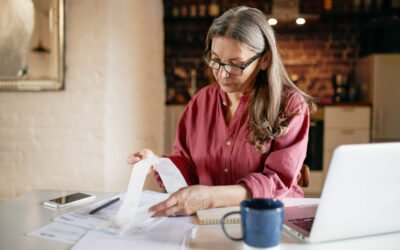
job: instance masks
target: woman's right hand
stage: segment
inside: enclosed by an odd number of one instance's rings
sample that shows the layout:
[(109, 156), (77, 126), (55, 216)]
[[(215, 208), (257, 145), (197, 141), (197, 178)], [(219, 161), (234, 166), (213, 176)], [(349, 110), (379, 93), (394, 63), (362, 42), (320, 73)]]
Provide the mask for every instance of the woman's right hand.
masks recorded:
[(146, 149), (141, 149), (141, 150), (135, 153), (129, 155), (127, 161), (128, 164), (134, 164), (143, 159), (150, 158), (148, 157), (156, 156), (154, 152), (149, 149), (144, 148)]
[[(140, 151), (129, 155), (127, 161), (127, 163), (132, 165), (143, 159), (145, 159), (156, 155), (154, 152), (146, 148), (141, 150)], [(160, 176), (159, 175), (155, 170), (154, 173), (154, 177), (160, 188), (165, 188)], [(153, 167), (152, 168), (148, 170), (151, 171), (152, 171)]]

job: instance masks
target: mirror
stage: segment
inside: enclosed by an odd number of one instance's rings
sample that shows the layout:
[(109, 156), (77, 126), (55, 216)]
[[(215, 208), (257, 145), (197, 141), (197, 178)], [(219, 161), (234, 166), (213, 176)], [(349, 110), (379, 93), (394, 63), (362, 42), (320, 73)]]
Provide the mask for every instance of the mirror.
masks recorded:
[(0, 91), (31, 91), (54, 90), (60, 90), (64, 88), (64, 0), (0, 0)]

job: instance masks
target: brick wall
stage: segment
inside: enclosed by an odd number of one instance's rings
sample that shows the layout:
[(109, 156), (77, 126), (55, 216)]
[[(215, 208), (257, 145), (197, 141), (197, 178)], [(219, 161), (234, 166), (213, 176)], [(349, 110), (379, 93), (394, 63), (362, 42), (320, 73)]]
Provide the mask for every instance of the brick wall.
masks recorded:
[[(162, 30), (162, 10), (161, 1), (148, 1), (68, 0), (66, 6), (66, 90), (51, 92), (0, 92), (0, 200), (4, 200), (34, 189), (57, 189), (87, 191), (94, 190), (120, 191), (125, 188), (129, 177), (129, 169), (126, 164), (126, 157), (128, 153), (143, 147), (153, 148), (158, 153), (162, 152), (163, 141), (164, 97)], [(153, 66), (150, 72), (140, 67), (145, 59)], [(136, 37), (156, 37), (157, 39), (143, 40)], [(145, 29), (141, 25), (149, 17), (152, 21), (147, 22)]]
[(332, 78), (334, 74), (345, 74), (352, 77), (359, 49), (358, 40), (357, 42), (359, 31), (356, 21), (331, 19), (332, 20), (323, 20), (306, 23), (304, 27), (299, 26), (285, 29), (276, 28), (278, 44), (280, 48), (283, 60), (292, 79), (303, 89), (314, 96), (320, 97), (322, 102), (326, 102), (331, 99), (333, 95)]

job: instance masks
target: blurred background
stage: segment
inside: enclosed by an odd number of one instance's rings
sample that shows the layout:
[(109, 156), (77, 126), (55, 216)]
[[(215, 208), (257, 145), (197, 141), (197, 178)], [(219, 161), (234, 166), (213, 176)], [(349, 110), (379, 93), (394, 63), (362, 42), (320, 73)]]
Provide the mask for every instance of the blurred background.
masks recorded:
[[(264, 12), (275, 31), (282, 58), (292, 80), (307, 93), (318, 98), (319, 111), (313, 115), (310, 127), (310, 141), (306, 162), (312, 170), (310, 187), (306, 189), (306, 196), (319, 196), (334, 148), (341, 144), (389, 141), (400, 141), (400, 113), (397, 108), (400, 103), (400, 0), (265, 0), (261, 1), (193, 0), (152, 0), (148, 1), (74, 0), (0, 0), (0, 20), (14, 16), (10, 2), (17, 12), (29, 3), (38, 6), (58, 5), (64, 15), (57, 39), (60, 48), (58, 69), (49, 59), (54, 51), (49, 38), (40, 40), (37, 28), (26, 25), (24, 31), (34, 30), (27, 48), (29, 52), (28, 63), (16, 70), (16, 76), (0, 75), (0, 137), (0, 200), (5, 200), (35, 189), (53, 189), (91, 191), (121, 191), (126, 188), (130, 171), (125, 159), (128, 154), (144, 147), (150, 148), (159, 154), (170, 154), (177, 124), (185, 105), (198, 90), (213, 82), (213, 77), (202, 61), (205, 35), (212, 21), (224, 11), (236, 5), (245, 5), (258, 8)], [(0, 53), (7, 56), (10, 48), (5, 45), (9, 36), (18, 34), (14, 31), (9, 34), (0, 33)], [(33, 69), (42, 69), (45, 64), (59, 75), (47, 77), (32, 74)], [(56, 18), (51, 12), (35, 11), (45, 15), (45, 26)], [(49, 81), (56, 77), (57, 85), (44, 85), (43, 79)], [(2, 55), (0, 63), (4, 69), (9, 63)]]

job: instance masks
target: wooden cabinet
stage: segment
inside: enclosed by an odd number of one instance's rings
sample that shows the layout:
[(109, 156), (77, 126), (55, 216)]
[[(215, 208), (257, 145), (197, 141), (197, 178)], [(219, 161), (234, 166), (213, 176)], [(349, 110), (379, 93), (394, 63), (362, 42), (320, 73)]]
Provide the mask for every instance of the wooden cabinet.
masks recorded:
[(168, 155), (173, 153), (173, 144), (175, 140), (177, 127), (180, 119), (182, 115), (185, 108), (185, 105), (167, 105), (166, 110), (165, 125), (165, 129), (164, 134), (165, 132), (164, 145), (164, 151), (163, 153)]
[(326, 175), (329, 169), (329, 164), (333, 154), (334, 149), (340, 145), (347, 144), (370, 143), (371, 125), (371, 109), (369, 105), (361, 106), (345, 106), (342, 105), (338, 106), (324, 106), (324, 116), (323, 151), (323, 171), (312, 171), (311, 174), (310, 188), (305, 189), (306, 195), (315, 196), (319, 196), (322, 190), (322, 189)]

